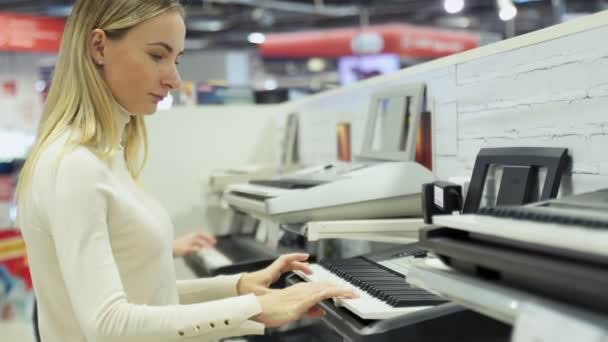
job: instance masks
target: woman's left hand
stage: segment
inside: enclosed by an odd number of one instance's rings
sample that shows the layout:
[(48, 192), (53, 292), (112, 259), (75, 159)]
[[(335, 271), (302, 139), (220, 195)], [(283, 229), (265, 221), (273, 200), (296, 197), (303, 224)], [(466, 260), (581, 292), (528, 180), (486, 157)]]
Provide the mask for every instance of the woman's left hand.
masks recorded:
[(181, 236), (175, 239), (172, 244), (173, 254), (174, 257), (183, 257), (188, 255), (193, 254), (204, 248), (209, 248), (214, 246), (217, 242), (215, 238), (211, 235), (207, 233), (201, 232), (195, 233), (189, 233)]
[(307, 274), (312, 274), (307, 261), (310, 255), (303, 253), (283, 254), (269, 266), (259, 271), (250, 273), (244, 273), (241, 277), (237, 285), (237, 291), (239, 295), (253, 293), (257, 295), (262, 295), (271, 291), (270, 286), (279, 279), (282, 274), (296, 270), (301, 271)]

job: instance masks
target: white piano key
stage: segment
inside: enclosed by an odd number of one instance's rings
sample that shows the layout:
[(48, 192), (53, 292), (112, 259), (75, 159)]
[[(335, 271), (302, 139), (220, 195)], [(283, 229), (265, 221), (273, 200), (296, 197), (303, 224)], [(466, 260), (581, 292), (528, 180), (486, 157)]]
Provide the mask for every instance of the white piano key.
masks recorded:
[(215, 269), (233, 264), (231, 260), (215, 248), (203, 248), (196, 254), (204, 260), (206, 266), (210, 268)]

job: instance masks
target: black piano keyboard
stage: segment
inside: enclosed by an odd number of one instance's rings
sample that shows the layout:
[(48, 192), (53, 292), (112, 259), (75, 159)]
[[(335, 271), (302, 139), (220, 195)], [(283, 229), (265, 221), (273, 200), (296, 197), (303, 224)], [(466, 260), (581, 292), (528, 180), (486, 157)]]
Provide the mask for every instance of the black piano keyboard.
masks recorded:
[(393, 271), (364, 258), (360, 257), (331, 261), (322, 260), (318, 263), (339, 277), (347, 281), (377, 298), (386, 302), (393, 307), (401, 307), (435, 305), (446, 301), (445, 300), (426, 291), (418, 288), (414, 288), (405, 282), (405, 277)]
[(570, 214), (563, 214), (554, 209), (550, 210), (542, 207), (486, 207), (478, 210), (477, 214), (489, 216), (509, 218), (521, 220), (534, 221), (542, 223), (551, 223), (576, 226), (581, 226), (590, 228), (607, 229), (608, 227), (608, 221), (589, 217), (577, 217)]

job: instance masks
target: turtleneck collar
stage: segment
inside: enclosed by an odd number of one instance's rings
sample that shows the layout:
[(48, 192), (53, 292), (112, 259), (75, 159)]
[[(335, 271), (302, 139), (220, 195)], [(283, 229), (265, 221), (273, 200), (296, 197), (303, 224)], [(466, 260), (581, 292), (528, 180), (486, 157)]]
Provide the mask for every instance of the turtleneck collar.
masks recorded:
[[(122, 106), (115, 101), (115, 116), (114, 120), (120, 139), (119, 146), (115, 147), (120, 151), (124, 150), (123, 149), (124, 135), (125, 129), (127, 125), (130, 121), (134, 115), (128, 111)], [(67, 130), (67, 140), (71, 140), (80, 141), (81, 137), (83, 133), (81, 127), (72, 126), (71, 129)], [(106, 137), (101, 137), (100, 146), (97, 147), (101, 149), (107, 144)]]
[(126, 126), (130, 121), (133, 114), (128, 111), (122, 106), (120, 104), (116, 103), (117, 110), (116, 123), (121, 135), (124, 133), (124, 130)]
[(120, 143), (118, 147), (118, 151), (122, 151), (124, 147), (124, 132), (127, 125), (130, 121), (134, 115), (122, 106), (116, 102), (116, 123), (120, 138)]

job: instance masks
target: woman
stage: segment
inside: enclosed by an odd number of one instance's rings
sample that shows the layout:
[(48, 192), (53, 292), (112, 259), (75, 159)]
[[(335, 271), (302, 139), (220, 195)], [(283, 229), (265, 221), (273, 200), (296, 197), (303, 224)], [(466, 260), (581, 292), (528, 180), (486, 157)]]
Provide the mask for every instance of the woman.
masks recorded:
[(18, 189), (19, 223), (26, 241), (39, 312), (39, 326), (43, 342), (98, 341), (177, 341), (186, 338), (197, 341), (249, 334), (262, 334), (265, 327), (276, 327), (307, 314), (317, 316), (323, 314), (316, 305), (322, 300), (337, 296), (353, 297), (352, 291), (327, 284), (302, 284), (276, 291), (268, 288), (284, 272), (295, 270), (309, 272), (304, 254), (283, 255), (269, 267), (258, 272), (190, 281), (176, 281), (171, 246), (173, 231), (170, 219), (159, 203), (138, 187), (137, 178), (144, 164), (146, 152), (145, 114), (153, 113), (159, 101), (181, 83), (176, 64), (183, 49), (185, 36), (183, 9), (176, 0), (77, 0), (67, 23), (52, 85), (40, 125), (37, 141), (23, 169)]

